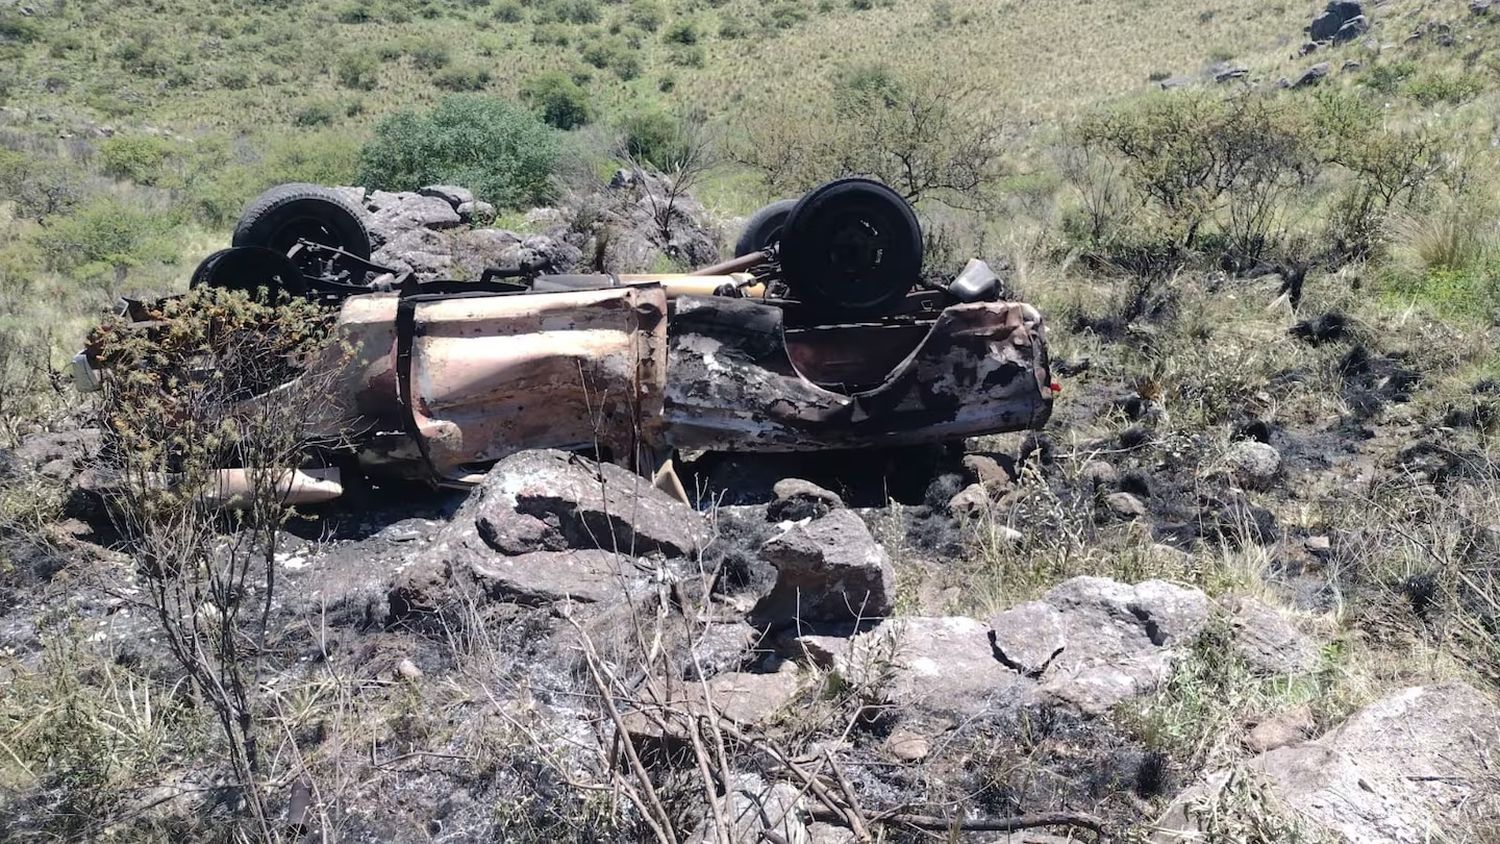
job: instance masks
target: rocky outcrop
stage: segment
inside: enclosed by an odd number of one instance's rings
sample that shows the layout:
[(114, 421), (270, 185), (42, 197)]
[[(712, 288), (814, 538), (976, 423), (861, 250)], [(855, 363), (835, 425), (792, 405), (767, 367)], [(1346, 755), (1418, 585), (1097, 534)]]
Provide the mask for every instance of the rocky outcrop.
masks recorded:
[(1314, 41), (1331, 41), (1338, 43), (1350, 40), (1369, 30), (1369, 23), (1363, 3), (1358, 0), (1331, 0), (1322, 12), (1317, 15), (1306, 29), (1308, 37)]
[(442, 609), (455, 599), (455, 589), (466, 583), (491, 600), (530, 605), (569, 601), (610, 605), (625, 599), (649, 579), (658, 566), (641, 560), (645, 557), (670, 560), (693, 557), (709, 542), (708, 525), (696, 511), (658, 490), (639, 476), (612, 464), (601, 464), (559, 450), (521, 452), (498, 462), (451, 519), (403, 569), (389, 593), (389, 612), (393, 620)]
[(374, 263), (423, 278), (479, 278), (486, 269), (527, 270), (545, 273), (568, 273), (585, 264), (610, 273), (649, 271), (664, 256), (683, 266), (700, 266), (718, 260), (721, 232), (709, 212), (688, 193), (675, 191), (666, 177), (655, 173), (622, 170), (608, 185), (592, 193), (570, 196), (561, 208), (528, 216), (542, 231), (529, 235), (484, 227), (494, 220), (497, 210), (461, 186), (435, 185), (412, 191), (369, 191), (360, 187), (334, 188), (364, 213), (364, 221), (372, 239)]
[(1091, 714), (1101, 714), (1121, 702), (1154, 689), (1168, 677), (1174, 650), (1189, 643), (1209, 620), (1209, 601), (1201, 591), (1150, 580), (1132, 586), (1101, 578), (1079, 576), (1054, 587), (1041, 600), (1023, 604), (997, 615), (990, 623), (990, 640), (996, 659), (1036, 681), (1039, 697)]
[[(1496, 809), (1494, 748), (1500, 745), (1500, 708), (1490, 696), (1458, 681), (1402, 690), (1368, 706), (1319, 739), (1284, 746), (1259, 755), (1246, 764), (1245, 771), (1269, 788), (1276, 800), (1302, 822), (1341, 839), (1366, 844), (1415, 844), (1431, 841), (1434, 830), (1443, 830), (1457, 840), (1466, 840), (1465, 830), (1485, 830)], [(1225, 771), (1207, 777), (1207, 782), (1181, 796), (1161, 824), (1160, 842), (1207, 841), (1203, 820), (1232, 776)]]

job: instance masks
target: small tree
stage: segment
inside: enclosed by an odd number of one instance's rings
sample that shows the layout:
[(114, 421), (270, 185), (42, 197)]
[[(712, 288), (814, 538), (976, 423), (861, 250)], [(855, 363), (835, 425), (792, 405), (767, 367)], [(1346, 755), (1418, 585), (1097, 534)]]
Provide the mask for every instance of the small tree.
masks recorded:
[(429, 113), (402, 111), (389, 116), (377, 125), (373, 139), (361, 151), (360, 177), (368, 186), (394, 190), (411, 190), (424, 185), (439, 183), (461, 184), (472, 188), (478, 196), (501, 207), (514, 208), (545, 201), (550, 193), (549, 184), (559, 153), (557, 134), (527, 110), (505, 100), (481, 95), (457, 95), (448, 97)]
[(734, 152), (735, 158), (759, 171), (769, 190), (779, 194), (797, 193), (833, 176), (866, 175), (881, 179), (914, 202), (930, 197), (953, 207), (972, 209), (990, 207), (994, 185), (1002, 173), (1002, 124), (986, 110), (978, 88), (956, 77), (902, 74), (880, 64), (845, 69), (836, 80), (831, 104), (782, 99), (765, 105)]

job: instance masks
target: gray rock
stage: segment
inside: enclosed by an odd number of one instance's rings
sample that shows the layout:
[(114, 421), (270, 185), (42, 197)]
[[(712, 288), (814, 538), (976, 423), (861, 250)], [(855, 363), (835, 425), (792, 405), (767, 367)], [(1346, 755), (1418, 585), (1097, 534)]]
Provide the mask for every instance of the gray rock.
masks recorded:
[[(1247, 767), (1270, 787), (1272, 796), (1304, 822), (1345, 840), (1370, 844), (1417, 844), (1431, 841), (1434, 829), (1457, 833), (1485, 829), (1496, 808), (1493, 788), (1494, 756), (1500, 745), (1500, 709), (1491, 697), (1459, 681), (1398, 691), (1370, 705), (1318, 739), (1274, 749), (1251, 760)], [(1228, 771), (1208, 776), (1207, 783), (1182, 794), (1160, 824), (1161, 840), (1207, 843), (1210, 839), (1201, 829), (1200, 814), (1231, 778)]]
[(486, 269), (519, 269), (522, 253), (522, 238), (511, 232), (498, 229), (473, 229), (460, 232), (454, 239), (452, 248), (457, 268), (465, 278), (478, 279)]
[[(716, 816), (710, 811), (705, 819), (685, 840), (690, 844), (708, 844), (722, 840), (739, 842), (778, 841), (788, 844), (813, 844), (813, 838), (800, 816), (801, 791), (785, 782), (768, 784), (757, 774), (737, 774), (725, 802), (723, 813), (728, 824), (727, 836), (721, 835)], [(824, 837), (819, 842), (829, 842), (835, 840)]]
[(1247, 734), (1245, 740), (1246, 747), (1253, 752), (1260, 753), (1303, 741), (1310, 736), (1316, 727), (1310, 707), (1302, 704), (1258, 722)]
[(973, 522), (982, 519), (992, 511), (993, 505), (989, 491), (983, 484), (973, 483), (966, 487), (950, 499), (947, 505), (947, 510), (950, 515), (965, 522)]
[(1181, 89), (1193, 85), (1193, 78), (1182, 76), (1173, 76), (1159, 81), (1158, 86), (1161, 90), (1166, 91)]
[(885, 741), (885, 746), (892, 756), (903, 762), (919, 762), (930, 754), (930, 743), (926, 737), (918, 733), (903, 729), (899, 729), (892, 732)]
[(796, 478), (786, 478), (777, 482), (772, 489), (774, 499), (767, 507), (767, 517), (774, 521), (798, 521), (809, 518), (820, 518), (833, 510), (845, 507), (844, 502), (837, 494), (808, 481)]
[(1206, 624), (1209, 614), (1208, 598), (1200, 591), (1157, 581), (1146, 581), (1133, 586), (1102, 578), (1076, 577), (1053, 588), (1040, 601), (1021, 605), (993, 618), (990, 633), (993, 648), (1022, 672), (1037, 678), (1042, 699), (1073, 707), (1087, 714), (1101, 714), (1124, 700), (1152, 691), (1166, 679), (1175, 650), (1189, 643)]
[(464, 571), (466, 579), (472, 579), (489, 599), (501, 602), (532, 606), (571, 601), (593, 604), (613, 604), (635, 592), (644, 578), (634, 559), (628, 555), (599, 550), (571, 550), (559, 552), (542, 551), (515, 556), (465, 554), (459, 558), (468, 565)]
[(374, 243), (381, 246), (396, 239), (403, 233), (418, 228), (441, 230), (460, 226), (462, 221), (456, 211), (446, 201), (433, 197), (426, 197), (413, 193), (389, 193), (376, 190), (367, 200), (367, 206), (373, 212), (366, 222)]
[(1108, 489), (1114, 486), (1118, 480), (1118, 472), (1112, 464), (1101, 460), (1093, 460), (1086, 464), (1080, 472), (1079, 479), (1081, 485), (1086, 489), (1095, 490)]
[(1110, 512), (1119, 518), (1132, 519), (1146, 515), (1149, 509), (1137, 496), (1123, 492), (1115, 492), (1105, 497), (1105, 505)]
[(1235, 632), (1234, 646), (1236, 651), (1255, 672), (1263, 676), (1277, 676), (1306, 674), (1316, 669), (1320, 661), (1320, 649), (1314, 641), (1295, 627), (1273, 608), (1253, 599), (1240, 599), (1234, 610), (1231, 622)]
[(614, 606), (635, 592), (656, 573), (657, 565), (636, 559), (653, 553), (676, 559), (696, 554), (709, 541), (709, 525), (696, 511), (654, 488), (649, 482), (613, 464), (601, 464), (558, 450), (520, 452), (500, 461), (431, 541), (413, 553), (389, 590), (388, 601), (391, 619), (441, 610), (461, 596), (454, 589), (467, 586), (492, 600), (531, 605), (566, 600)]
[(1480, 16), (1488, 15), (1492, 9), (1494, 0), (1470, 0), (1469, 5), (1469, 9), (1472, 14)]
[(1002, 491), (1013, 485), (1012, 473), (995, 457), (982, 454), (967, 454), (962, 459), (961, 464), (967, 478), (972, 483), (982, 484), (992, 492)]
[(889, 613), (894, 592), (894, 573), (885, 550), (874, 540), (863, 520), (847, 509), (837, 509), (807, 525), (798, 525), (763, 544), (761, 555), (778, 570), (774, 587), (751, 611), (756, 623), (779, 627), (790, 624), (831, 624), (878, 619)]
[(848, 828), (824, 822), (814, 822), (807, 827), (810, 838), (810, 844), (858, 844), (858, 837)]
[(542, 235), (534, 235), (523, 239), (519, 256), (521, 265), (546, 273), (566, 273), (572, 271), (582, 258), (582, 252), (576, 247), (562, 240)]
[(1331, 68), (1329, 62), (1322, 62), (1312, 66), (1305, 71), (1295, 80), (1290, 83), (1290, 88), (1297, 89), (1314, 86), (1320, 83), (1329, 73)]
[(1223, 64), (1213, 69), (1213, 77), (1215, 82), (1221, 84), (1229, 82), (1248, 78), (1249, 74), (1249, 69), (1242, 66)]
[(1358, 15), (1346, 21), (1338, 30), (1333, 39), (1335, 43), (1341, 43), (1352, 40), (1369, 31), (1370, 25), (1368, 18), (1363, 15)]
[(758, 631), (746, 622), (734, 622), (709, 624), (693, 642), (690, 653), (691, 663), (685, 669), (686, 678), (690, 680), (709, 677), (736, 670), (751, 657), (751, 649), (759, 639)]
[(1002, 664), (1033, 679), (1040, 678), (1053, 661), (1066, 649), (1068, 640), (1068, 623), (1059, 609), (1043, 601), (1032, 601), (1009, 609), (992, 621), (988, 635), (994, 655)]
[(1235, 481), (1248, 489), (1265, 490), (1274, 486), (1280, 477), (1282, 469), (1282, 459), (1278, 450), (1267, 444), (1251, 440), (1235, 442), (1225, 453), (1225, 461)]
[(481, 201), (471, 201), (459, 204), (456, 209), (463, 222), (470, 224), (487, 224), (494, 221), (498, 211), (492, 204)]
[(611, 463), (600, 463), (556, 449), (520, 452), (498, 461), (453, 519), (455, 524), (469, 522), (475, 525), (509, 519), (515, 513), (529, 515), (555, 526), (569, 548), (615, 551), (631, 555), (658, 553), (674, 558), (693, 556), (706, 545), (711, 533), (704, 519), (697, 511), (652, 486), (650, 481)]
[(844, 680), (870, 694), (881, 694), (903, 717), (903, 722), (940, 727), (954, 724), (1002, 706), (1009, 706), (1027, 698), (1033, 685), (1025, 677), (1001, 664), (992, 654), (987, 625), (967, 617), (898, 617), (855, 637), (835, 655), (834, 668)]
[(1340, 35), (1349, 23), (1358, 18), (1364, 18), (1365, 14), (1364, 4), (1358, 0), (1331, 0), (1320, 14), (1316, 16), (1306, 30), (1309, 37), (1314, 41), (1331, 41), (1348, 40)]
[(475, 201), (475, 195), (469, 190), (462, 187), (446, 185), (424, 186), (415, 192), (422, 196), (440, 199), (446, 202), (451, 207), (456, 210), (465, 203), (471, 203)]

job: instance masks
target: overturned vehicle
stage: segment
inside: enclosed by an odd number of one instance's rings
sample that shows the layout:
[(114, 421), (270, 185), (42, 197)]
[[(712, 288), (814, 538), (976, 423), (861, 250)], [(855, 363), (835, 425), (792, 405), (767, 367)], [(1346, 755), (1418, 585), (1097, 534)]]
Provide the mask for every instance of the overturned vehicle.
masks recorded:
[[(955, 278), (923, 280), (921, 231), (910, 205), (885, 185), (866, 179), (842, 179), (752, 216), (732, 260), (684, 274), (566, 275), (490, 269), (477, 281), (424, 281), (370, 262), (370, 243), (358, 210), (331, 190), (297, 184), (274, 189), (251, 204), (235, 233), (234, 246), (210, 256), (194, 273), (192, 285), (244, 290), (257, 297), (305, 297), (337, 310), (326, 359), (303, 363), (304, 370), (332, 369), (316, 417), (305, 420), (309, 443), (339, 441), (342, 455), (308, 454), (317, 472), (289, 472), (288, 498), (301, 502), (326, 500), (342, 493), (341, 471), (462, 485), (477, 482), (492, 463), (519, 450), (547, 447), (591, 451), (662, 481), (676, 451), (804, 451), (916, 445), (1043, 426), (1054, 396), (1041, 315), (1031, 305), (1003, 300), (1000, 281), (982, 261), (972, 261)], [(81, 389), (97, 389), (108, 376), (95, 343), (73, 361)], [(126, 302), (132, 329), (149, 330), (154, 323), (150, 305)], [(243, 474), (226, 467), (223, 483), (232, 487)], [(277, 401), (275, 389), (245, 401)]]

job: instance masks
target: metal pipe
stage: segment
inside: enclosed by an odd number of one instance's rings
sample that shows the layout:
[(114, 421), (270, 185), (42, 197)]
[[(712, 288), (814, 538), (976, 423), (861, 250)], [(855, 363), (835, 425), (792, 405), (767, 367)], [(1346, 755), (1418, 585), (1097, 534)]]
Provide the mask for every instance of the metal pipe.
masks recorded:
[(755, 251), (743, 256), (691, 271), (688, 275), (699, 276), (726, 275), (739, 272), (745, 272), (770, 260), (770, 254), (764, 251)]

